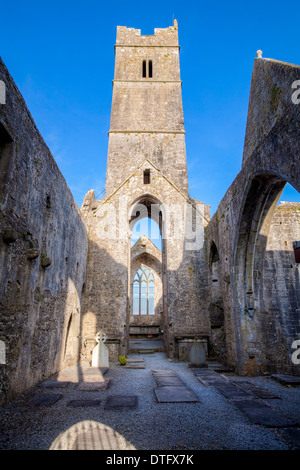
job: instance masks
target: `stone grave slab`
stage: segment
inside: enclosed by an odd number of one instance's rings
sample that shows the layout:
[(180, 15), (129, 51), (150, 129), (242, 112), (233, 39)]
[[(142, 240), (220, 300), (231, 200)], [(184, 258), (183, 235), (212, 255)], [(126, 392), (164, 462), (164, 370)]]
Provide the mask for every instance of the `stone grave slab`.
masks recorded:
[(154, 388), (154, 392), (158, 403), (169, 403), (198, 402), (200, 401), (196, 394), (185, 386), (161, 386), (163, 387)]
[(259, 398), (266, 399), (280, 399), (281, 397), (277, 395), (273, 394), (273, 393), (258, 386), (250, 382), (244, 381), (233, 381), (236, 385), (244, 389), (249, 391)]
[(273, 374), (271, 377), (280, 383), (287, 386), (300, 386), (300, 377), (293, 376), (289, 375), (279, 374)]
[(167, 386), (185, 386), (184, 382), (182, 381), (180, 377), (176, 376), (169, 376), (157, 375), (154, 377), (156, 381), (158, 387)]
[(213, 369), (205, 368), (192, 368), (193, 373), (197, 376), (207, 376), (216, 377), (220, 377), (220, 374), (219, 374), (215, 371)]
[(84, 381), (80, 382), (78, 386), (77, 387), (78, 390), (85, 391), (99, 391), (106, 390), (108, 387), (110, 380), (111, 379), (107, 379), (103, 382), (88, 382)]
[(214, 386), (219, 392), (227, 398), (231, 400), (248, 399), (246, 398), (258, 399), (258, 397), (255, 397), (251, 392), (247, 391), (246, 390), (228, 382), (229, 383), (215, 383)]
[(163, 369), (159, 370), (152, 370), (153, 375), (156, 376), (160, 375), (161, 376), (177, 376), (177, 373), (175, 371), (167, 369)]
[(67, 406), (78, 407), (98, 406), (99, 406), (101, 402), (100, 400), (86, 399), (77, 399), (75, 400), (70, 400), (67, 404)]
[(65, 395), (59, 394), (36, 394), (29, 400), (27, 404), (30, 406), (49, 406), (55, 403), (61, 398)]
[(71, 382), (67, 381), (48, 380), (47, 380), (40, 384), (40, 387), (47, 388), (64, 388), (68, 386)]
[(226, 381), (226, 380), (221, 378), (221, 377), (200, 376), (196, 376), (199, 381), (204, 385), (207, 386), (211, 386), (222, 385), (227, 382)]
[(250, 398), (246, 400), (238, 400), (234, 401), (234, 405), (247, 416), (249, 420), (255, 424), (262, 425), (268, 427), (286, 427), (295, 426), (297, 422), (288, 418), (286, 415), (279, 410), (277, 410), (258, 399), (251, 400)]
[(134, 395), (112, 395), (108, 397), (104, 408), (106, 409), (115, 410), (124, 410), (135, 409), (138, 405), (138, 397)]

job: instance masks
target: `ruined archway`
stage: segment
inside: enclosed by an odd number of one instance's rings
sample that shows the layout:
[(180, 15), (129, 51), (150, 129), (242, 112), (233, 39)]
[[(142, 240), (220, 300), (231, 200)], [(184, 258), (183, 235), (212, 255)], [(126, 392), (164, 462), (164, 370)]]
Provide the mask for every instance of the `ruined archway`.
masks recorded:
[[(242, 371), (248, 374), (259, 374), (266, 370), (275, 372), (280, 368), (289, 367), (289, 348), (288, 339), (291, 334), (296, 334), (296, 323), (289, 327), (290, 319), (285, 318), (292, 314), (293, 309), (297, 310), (298, 298), (286, 298), (285, 308), (273, 307), (270, 296), (284, 288), (288, 277), (293, 285), (297, 284), (297, 271), (292, 272), (293, 264), (288, 265), (286, 262), (279, 266), (274, 263), (271, 267), (266, 264), (266, 256), (270, 227), (276, 225), (273, 217), (278, 201), (286, 183), (282, 177), (272, 174), (260, 174), (254, 176), (246, 189), (236, 236), (234, 255), (233, 296), (233, 302), (236, 332), (237, 358)], [(275, 356), (271, 338), (277, 343)], [(289, 239), (290, 249), (291, 254), (292, 241)], [(279, 358), (275, 357), (280, 350)], [(284, 245), (288, 245), (286, 240)]]
[(221, 262), (219, 252), (215, 242), (212, 240), (210, 245), (209, 258), (208, 262), (209, 264), (209, 285), (210, 291), (209, 314), (211, 330), (211, 335), (209, 344), (210, 356), (217, 358), (222, 362), (226, 362), (226, 347), (224, 323), (224, 308), (223, 295), (221, 287)]
[[(158, 338), (166, 341), (166, 286), (167, 282), (166, 277), (166, 246), (164, 234), (164, 209), (162, 204), (157, 198), (150, 194), (146, 194), (136, 199), (130, 207), (128, 220), (130, 235), (132, 235), (135, 226), (140, 222), (146, 220), (151, 220), (156, 226), (156, 232), (159, 232), (160, 243), (155, 245), (151, 239), (151, 233), (143, 234), (130, 248), (130, 261), (128, 265), (129, 298), (128, 321), (129, 338)], [(134, 284), (134, 280), (138, 271), (144, 268), (150, 270), (155, 282), (155, 306), (153, 315), (137, 315), (133, 310)]]

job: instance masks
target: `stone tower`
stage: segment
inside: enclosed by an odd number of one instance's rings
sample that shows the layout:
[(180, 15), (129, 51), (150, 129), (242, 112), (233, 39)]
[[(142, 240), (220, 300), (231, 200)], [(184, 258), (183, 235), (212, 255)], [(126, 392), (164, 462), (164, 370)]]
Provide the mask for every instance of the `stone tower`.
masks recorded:
[(154, 36), (142, 36), (140, 30), (124, 27), (118, 27), (115, 49), (115, 67), (107, 165), (106, 196), (108, 196), (147, 158), (163, 172), (184, 194), (188, 196), (188, 184), (185, 147), (185, 135), (182, 102), (179, 57), (178, 30), (177, 22), (175, 19), (173, 26), (163, 29), (155, 29)]
[[(128, 342), (130, 335), (140, 336), (147, 334), (163, 338), (166, 351), (170, 356), (186, 360), (185, 356), (191, 342), (208, 338), (210, 333), (207, 300), (207, 278), (204, 248), (204, 228), (209, 216), (209, 207), (189, 197), (181, 87), (179, 58), (178, 25), (175, 19), (173, 25), (163, 29), (155, 29), (154, 35), (142, 36), (140, 30), (118, 26), (115, 50), (115, 67), (107, 162), (105, 197), (96, 201), (94, 191), (88, 191), (83, 203), (82, 212), (88, 227), (90, 243), (82, 327), (83, 356), (89, 358), (95, 335), (100, 328), (107, 334), (111, 358), (128, 351)], [(152, 218), (158, 223), (162, 236), (162, 252), (157, 254), (150, 241), (143, 238), (131, 249), (131, 236), (133, 225), (144, 217)], [(154, 288), (153, 299), (140, 293), (140, 311), (135, 304), (138, 287), (139, 273), (147, 274), (149, 282), (146, 292)]]

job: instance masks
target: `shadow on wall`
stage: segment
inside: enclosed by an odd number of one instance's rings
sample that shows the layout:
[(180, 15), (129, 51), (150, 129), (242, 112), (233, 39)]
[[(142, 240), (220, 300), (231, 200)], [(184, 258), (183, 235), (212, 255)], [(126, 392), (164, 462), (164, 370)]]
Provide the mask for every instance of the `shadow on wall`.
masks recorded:
[[(1, 404), (15, 397), (57, 371), (64, 365), (64, 353), (70, 351), (70, 338), (74, 336), (70, 318), (80, 318), (80, 297), (85, 275), (87, 251), (87, 233), (78, 208), (70, 191), (53, 157), (38, 131), (26, 104), (0, 58), (0, 77), (6, 84), (6, 104), (0, 106), (0, 278), (0, 340), (5, 346), (5, 355), (0, 364)], [(64, 346), (67, 336), (69, 345)]]
[[(249, 178), (247, 191), (240, 183), (245, 176), (241, 172), (227, 193), (209, 227), (208, 241), (211, 245), (212, 272), (211, 277), (219, 287), (219, 299), (224, 308), (224, 327), (226, 346), (229, 362), (240, 374), (255, 375), (265, 372), (272, 373), (293, 373), (299, 376), (299, 368), (295, 367), (291, 360), (291, 344), (300, 337), (299, 308), (300, 310), (299, 267), (295, 262), (292, 242), (299, 237), (300, 207), (289, 207), (288, 204), (276, 206), (285, 184), (283, 179), (273, 174), (256, 175)], [(218, 298), (216, 286), (211, 286), (211, 299)], [(243, 204), (238, 207), (237, 202), (239, 193), (244, 196)], [(215, 347), (221, 351), (220, 346), (216, 340)]]
[(92, 357), (92, 350), (96, 344), (95, 337), (100, 330), (105, 333), (108, 339), (105, 344), (108, 348), (110, 353), (110, 360), (117, 361), (119, 354), (125, 354), (127, 347), (128, 322), (127, 313), (129, 300), (128, 295), (128, 275), (127, 266), (117, 262), (109, 254), (107, 249), (101, 248), (98, 244), (89, 239), (89, 244), (86, 279), (82, 296), (80, 334), (81, 339), (80, 352), (80, 359), (86, 361), (91, 361)]

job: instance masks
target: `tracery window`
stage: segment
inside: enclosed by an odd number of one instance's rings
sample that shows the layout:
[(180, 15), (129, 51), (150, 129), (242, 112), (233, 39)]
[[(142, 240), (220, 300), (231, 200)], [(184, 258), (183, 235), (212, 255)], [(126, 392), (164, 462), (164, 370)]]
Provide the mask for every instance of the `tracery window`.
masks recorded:
[(150, 270), (144, 266), (139, 269), (135, 275), (133, 283), (133, 315), (155, 315), (154, 306), (154, 277)]

